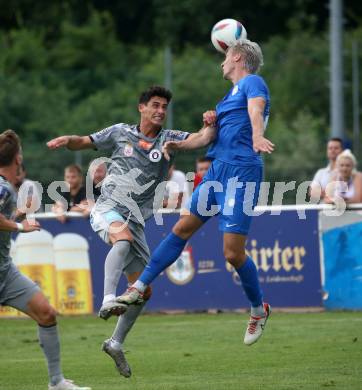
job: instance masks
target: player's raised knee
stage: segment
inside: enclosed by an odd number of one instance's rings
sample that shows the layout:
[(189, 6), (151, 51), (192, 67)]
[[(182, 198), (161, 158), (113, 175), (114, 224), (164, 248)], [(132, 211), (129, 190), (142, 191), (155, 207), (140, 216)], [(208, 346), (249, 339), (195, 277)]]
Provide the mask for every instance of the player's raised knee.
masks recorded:
[(246, 258), (246, 257), (245, 253), (244, 253), (239, 250), (237, 250), (229, 248), (224, 248), (224, 256), (225, 258), (230, 264), (236, 268), (238, 268), (245, 262)]
[(189, 224), (185, 223), (183, 219), (180, 219), (173, 228), (172, 231), (174, 234), (182, 239), (186, 240), (190, 238), (192, 235), (194, 231), (193, 226)]
[(49, 305), (44, 305), (38, 313), (38, 321), (39, 325), (46, 326), (50, 326), (56, 324), (56, 317), (57, 313), (55, 309), (50, 305), (48, 304)]
[(133, 242), (134, 239), (132, 234), (125, 223), (120, 222), (116, 221), (118, 222), (113, 222), (110, 226), (109, 231), (109, 235), (110, 241), (114, 244), (115, 242), (124, 240), (126, 241)]

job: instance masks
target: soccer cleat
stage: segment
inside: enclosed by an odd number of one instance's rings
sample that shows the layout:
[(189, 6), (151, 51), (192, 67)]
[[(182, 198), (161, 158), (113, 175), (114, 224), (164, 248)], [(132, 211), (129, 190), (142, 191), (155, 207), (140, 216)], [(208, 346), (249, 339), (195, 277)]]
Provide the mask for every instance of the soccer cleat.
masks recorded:
[(120, 374), (127, 378), (131, 377), (131, 369), (124, 355), (124, 352), (120, 349), (121, 350), (116, 350), (112, 348), (110, 344), (110, 340), (108, 339), (109, 340), (105, 340), (102, 346), (102, 350), (110, 356), (114, 361), (117, 369)]
[(144, 294), (134, 287), (130, 286), (121, 296), (116, 297), (116, 301), (121, 304), (131, 305), (132, 304), (142, 304), (144, 301)]
[(48, 389), (51, 390), (91, 390), (91, 387), (82, 387), (75, 384), (72, 380), (64, 379), (59, 382), (59, 383), (55, 385), (50, 385), (49, 383)]
[(112, 315), (117, 316), (119, 316), (125, 313), (127, 309), (127, 305), (120, 303), (115, 300), (112, 300), (102, 304), (102, 306), (99, 311), (98, 316), (104, 320), (108, 320)]
[(261, 337), (266, 325), (266, 323), (271, 312), (271, 308), (269, 304), (268, 303), (264, 303), (265, 316), (261, 317), (256, 317), (250, 316), (250, 317), (244, 339), (244, 344), (249, 345), (251, 345), (255, 343)]

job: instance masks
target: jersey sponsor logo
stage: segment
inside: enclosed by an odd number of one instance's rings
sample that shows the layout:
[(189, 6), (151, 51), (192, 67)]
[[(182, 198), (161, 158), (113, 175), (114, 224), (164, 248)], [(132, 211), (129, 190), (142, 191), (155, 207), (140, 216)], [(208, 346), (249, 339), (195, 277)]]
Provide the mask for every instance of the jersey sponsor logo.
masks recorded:
[(232, 96), (233, 96), (237, 93), (239, 89), (238, 90), (238, 85), (235, 85), (232, 91)]
[(130, 144), (126, 144), (124, 148), (124, 155), (127, 157), (131, 157), (133, 154), (133, 146)]
[(152, 148), (153, 144), (142, 139), (138, 142), (139, 147), (143, 149), (148, 151), (149, 150)]
[(159, 162), (161, 160), (162, 156), (162, 155), (161, 151), (157, 149), (154, 149), (150, 151), (149, 155), (149, 159), (153, 162)]
[(195, 274), (195, 270), (194, 261), (192, 257), (192, 248), (189, 246), (183, 251), (178, 259), (171, 266), (167, 268), (166, 273), (171, 282), (178, 285), (184, 285), (190, 282), (193, 278)]

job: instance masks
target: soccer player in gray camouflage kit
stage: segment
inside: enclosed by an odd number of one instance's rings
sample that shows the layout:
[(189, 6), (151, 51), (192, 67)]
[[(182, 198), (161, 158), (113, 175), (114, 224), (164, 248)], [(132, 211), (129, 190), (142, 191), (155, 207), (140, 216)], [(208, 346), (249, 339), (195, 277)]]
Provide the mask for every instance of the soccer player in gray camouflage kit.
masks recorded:
[(19, 310), (28, 315), (38, 323), (38, 331), (39, 341), (47, 361), (50, 382), (48, 390), (90, 390), (90, 387), (79, 387), (71, 381), (64, 379), (60, 364), (60, 349), (55, 310), (50, 304), (37, 285), (27, 277), (19, 272), (9, 255), (11, 233), (16, 231), (25, 233), (40, 230), (40, 225), (34, 221), (31, 225), (26, 219), (20, 223), (15, 223), (17, 200), (17, 194), (14, 189), (19, 169), (22, 163), (21, 147), (19, 138), (13, 130), (7, 130), (0, 135), (0, 305), (10, 306)]
[[(64, 147), (73, 150), (92, 148), (110, 151), (112, 155), (108, 165), (108, 174), (102, 185), (102, 192), (91, 213), (91, 226), (105, 242), (113, 245), (105, 260), (104, 299), (99, 314), (100, 318), (107, 319), (112, 315), (120, 315), (112, 337), (103, 343), (103, 350), (112, 357), (120, 374), (128, 378), (132, 373), (121, 349), (126, 336), (142, 310), (144, 304), (128, 307), (115, 301), (116, 290), (121, 274), (125, 274), (129, 283), (135, 282), (147, 263), (150, 255), (144, 232), (144, 221), (151, 217), (162, 201), (167, 174), (172, 161), (165, 158), (162, 152), (163, 144), (168, 141), (181, 141), (190, 137), (200, 139), (204, 145), (210, 136), (209, 128), (204, 126), (199, 132), (191, 134), (182, 131), (166, 130), (162, 128), (166, 115), (167, 108), (172, 96), (171, 92), (161, 86), (153, 86), (142, 93), (139, 99), (140, 125), (132, 125), (119, 123), (88, 136), (62, 136), (48, 142), (48, 148), (53, 149)], [(151, 297), (151, 289), (149, 286), (145, 294), (146, 300)]]

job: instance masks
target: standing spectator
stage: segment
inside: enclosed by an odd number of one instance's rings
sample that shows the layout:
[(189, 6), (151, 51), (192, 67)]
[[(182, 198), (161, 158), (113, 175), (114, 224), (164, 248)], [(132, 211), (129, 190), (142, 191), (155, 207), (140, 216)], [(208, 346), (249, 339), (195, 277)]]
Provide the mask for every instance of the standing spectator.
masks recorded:
[(327, 167), (319, 169), (316, 173), (311, 184), (310, 188), (310, 192), (311, 198), (316, 199), (323, 199), (325, 196), (325, 191), (327, 184), (331, 181), (334, 176), (336, 168), (336, 160), (338, 156), (343, 150), (343, 143), (342, 139), (338, 138), (331, 138), (327, 144), (327, 156), (329, 163)]
[(328, 186), (327, 190), (323, 200), (327, 203), (336, 203), (341, 197), (347, 203), (362, 203), (362, 173), (356, 170), (357, 162), (355, 157), (348, 148), (338, 155), (336, 162), (336, 171), (331, 181), (331, 187)]
[(166, 191), (164, 200), (163, 205), (166, 208), (179, 209), (183, 207), (186, 203), (189, 197), (188, 184), (186, 176), (182, 171), (174, 169), (176, 165), (172, 164), (169, 170), (168, 177), (168, 182), (166, 186)]
[(202, 180), (209, 168), (213, 160), (208, 157), (201, 157), (196, 160), (196, 170), (193, 189), (194, 189), (200, 184)]

